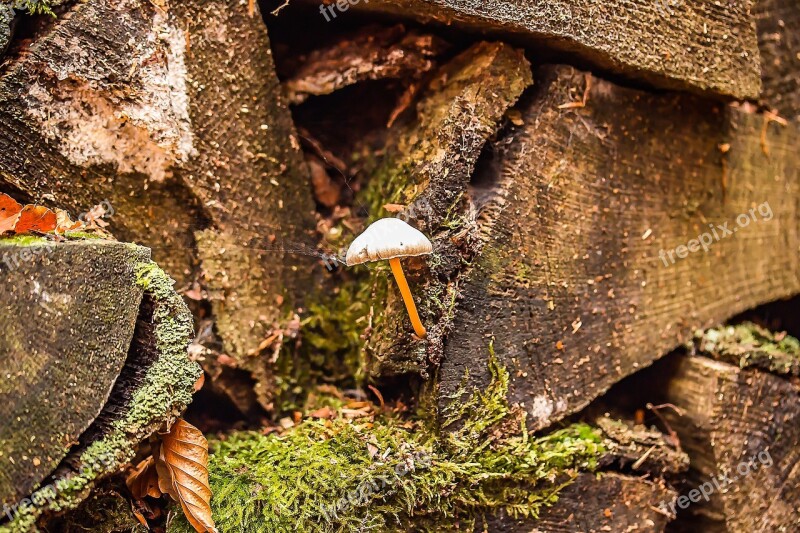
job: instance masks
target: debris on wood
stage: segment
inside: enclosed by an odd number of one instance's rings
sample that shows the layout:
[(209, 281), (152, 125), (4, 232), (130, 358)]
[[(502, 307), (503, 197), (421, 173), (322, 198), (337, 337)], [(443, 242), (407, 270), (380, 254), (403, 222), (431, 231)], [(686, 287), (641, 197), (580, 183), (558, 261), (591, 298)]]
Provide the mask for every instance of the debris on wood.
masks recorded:
[(300, 104), (312, 95), (324, 95), (361, 81), (384, 79), (396, 79), (408, 84), (419, 79), (436, 66), (436, 58), (447, 50), (447, 44), (438, 37), (413, 30), (408, 32), (401, 23), (390, 27), (368, 26), (360, 29), (354, 34), (348, 35), (299, 59), (302, 64), (285, 84), (291, 103)]

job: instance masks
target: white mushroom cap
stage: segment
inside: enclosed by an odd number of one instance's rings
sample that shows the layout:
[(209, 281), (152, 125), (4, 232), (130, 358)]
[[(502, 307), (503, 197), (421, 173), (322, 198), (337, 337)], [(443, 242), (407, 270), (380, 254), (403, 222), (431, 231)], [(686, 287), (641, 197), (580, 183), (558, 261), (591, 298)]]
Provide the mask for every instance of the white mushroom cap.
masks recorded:
[(346, 255), (346, 264), (350, 266), (367, 262), (385, 260), (400, 257), (426, 255), (432, 253), (432, 244), (428, 238), (418, 230), (397, 218), (383, 218), (373, 223), (351, 243)]

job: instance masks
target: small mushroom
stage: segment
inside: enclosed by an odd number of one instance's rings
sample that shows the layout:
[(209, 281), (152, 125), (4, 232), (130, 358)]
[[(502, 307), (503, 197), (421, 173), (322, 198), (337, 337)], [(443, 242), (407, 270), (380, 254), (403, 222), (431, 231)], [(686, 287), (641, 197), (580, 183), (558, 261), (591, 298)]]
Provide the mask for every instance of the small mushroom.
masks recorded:
[(400, 219), (394, 218), (384, 218), (373, 223), (351, 243), (346, 255), (346, 264), (350, 266), (363, 263), (384, 260), (388, 260), (406, 306), (411, 322), (418, 337), (426, 339), (426, 331), (420, 320), (412, 295), (402, 269), (400, 261), (400, 257), (427, 255), (432, 252), (432, 245), (429, 239), (423, 234)]

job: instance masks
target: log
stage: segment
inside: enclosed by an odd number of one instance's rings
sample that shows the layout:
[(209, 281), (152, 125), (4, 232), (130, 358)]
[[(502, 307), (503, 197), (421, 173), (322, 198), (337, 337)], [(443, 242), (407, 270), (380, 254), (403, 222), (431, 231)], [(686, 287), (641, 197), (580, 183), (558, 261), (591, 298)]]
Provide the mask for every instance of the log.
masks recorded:
[(763, 104), (776, 111), (785, 118), (797, 121), (800, 115), (800, 44), (791, 28), (796, 28), (800, 23), (800, 10), (792, 0), (758, 0), (753, 9), (753, 15), (756, 20), (761, 63), (762, 90), (760, 100)]
[(7, 384), (0, 389), (0, 467), (0, 485), (3, 507), (0, 532), (21, 532), (36, 529), (38, 520), (77, 506), (101, 478), (118, 472), (132, 460), (139, 444), (160, 428), (180, 415), (189, 403), (202, 369), (188, 358), (187, 348), (192, 337), (192, 318), (185, 304), (172, 287), (173, 281), (150, 260), (147, 248), (110, 241), (94, 240), (53, 243), (40, 238), (20, 237), (0, 244), (4, 256), (19, 258), (12, 269), (2, 271), (0, 321), (7, 333), (0, 342), (0, 358)]
[(656, 507), (662, 502), (671, 500), (676, 492), (660, 481), (653, 481), (616, 473), (604, 473), (599, 475), (582, 474), (559, 494), (558, 502), (553, 506), (544, 510), (538, 519), (516, 519), (506, 516), (491, 516), (486, 518), (482, 528), (475, 531), (498, 533), (588, 533), (634, 531), (663, 532), (670, 518)]
[(714, 328), (696, 333), (692, 347), (695, 353), (742, 368), (754, 368), (795, 380), (800, 377), (800, 344), (796, 338), (788, 335), (784, 332), (774, 333), (753, 323), (746, 322), (741, 324)]
[[(427, 368), (428, 363), (440, 360), (447, 331), (447, 321), (437, 326), (434, 318), (447, 312), (444, 303), (453, 298), (453, 286), (447, 282), (469, 256), (462, 257), (461, 249), (469, 248), (465, 233), (452, 215), (460, 213), (464, 205), (464, 191), (486, 142), (501, 126), (505, 113), (532, 82), (530, 68), (521, 51), (505, 44), (483, 42), (474, 45), (442, 67), (417, 106), (417, 117), (396, 134), (382, 163), (374, 172), (365, 195), (368, 211), (378, 218), (392, 215), (383, 205), (388, 204), (407, 205), (399, 215), (430, 235), (434, 243), (435, 259), (429, 268), (414, 268), (420, 261), (410, 263), (409, 279), (425, 287), (426, 292), (437, 297), (423, 299), (421, 313), (426, 323), (433, 324), (427, 344), (406, 335), (410, 323), (397, 291), (386, 289), (387, 277), (380, 271), (372, 271), (372, 294), (386, 297), (386, 302), (374, 301), (376, 320), (368, 320), (369, 327), (365, 333), (368, 371), (373, 376), (388, 376)], [(447, 227), (448, 218), (454, 223)]]
[[(665, 372), (668, 377), (666, 399), (681, 409), (681, 417), (670, 411), (663, 411), (670, 425), (680, 436), (682, 447), (690, 455), (692, 469), (688, 485), (678, 500), (669, 502), (670, 512), (677, 511), (679, 517), (696, 527), (703, 523), (704, 531), (725, 532), (751, 531), (755, 532), (794, 531), (800, 527), (800, 512), (798, 505), (800, 478), (800, 388), (777, 376), (757, 370), (745, 370), (703, 357), (682, 356)], [(696, 496), (698, 489), (703, 497)]]
[[(476, 238), (481, 244), (480, 254), (456, 276), (459, 299), (454, 303), (436, 393), (443, 407), (468, 373), (470, 385), (481, 387), (489, 380), (484, 360), (492, 338), (495, 352), (512, 373), (510, 399), (527, 410), (532, 429), (540, 429), (580, 409), (621, 379), (689, 340), (695, 327), (708, 327), (756, 305), (795, 294), (800, 290), (800, 265), (797, 254), (784, 252), (799, 247), (797, 195), (799, 183), (796, 128), (767, 123), (767, 118), (742, 107), (716, 107), (703, 100), (683, 95), (655, 95), (620, 87), (567, 67), (540, 68), (538, 88), (522, 109), (523, 126), (512, 128), (478, 166), (469, 193), (479, 207)], [(586, 107), (560, 108), (583, 95), (591, 78)], [(705, 253), (697, 239), (711, 241)]]
[(756, 98), (760, 91), (759, 53), (750, 1), (722, 4), (677, 0), (649, 1), (645, 0), (605, 2), (601, 5), (591, 0), (549, 2), (542, 0), (494, 0), (488, 3), (469, 0), (374, 0), (354, 3), (353, 9), (389, 14), (452, 26), (518, 40), (538, 49), (550, 49), (569, 56), (576, 63), (587, 62), (594, 67), (665, 88), (726, 95), (741, 99)]
[(149, 259), (148, 250), (114, 242), (72, 242), (56, 246), (42, 239), (24, 246), (0, 241), (0, 256), (4, 260), (0, 270), (0, 323), (4, 329), (0, 341), (0, 366), (3, 370), (3, 383), (0, 387), (0, 443), (0, 504), (12, 504), (31, 492), (35, 485), (54, 469), (97, 416), (105, 403), (128, 354), (144, 289), (135, 283), (135, 264)]
[(0, 75), (0, 185), (26, 199), (80, 213), (103, 201), (114, 207), (109, 229), (119, 238), (148, 245), (157, 261), (186, 289), (199, 281), (209, 299), (224, 352), (259, 380), (259, 401), (267, 409), (272, 403), (271, 364), (258, 356), (260, 344), (302, 305), (301, 279), (308, 278), (312, 259), (285, 253), (285, 243), (304, 243), (309, 250), (315, 248), (313, 205), (299, 141), (274, 70), (266, 28), (257, 11), (251, 15), (245, 2), (217, 0), (210, 2), (168, 2), (92, 0), (78, 3), (56, 19), (43, 20), (35, 39), (12, 56)]

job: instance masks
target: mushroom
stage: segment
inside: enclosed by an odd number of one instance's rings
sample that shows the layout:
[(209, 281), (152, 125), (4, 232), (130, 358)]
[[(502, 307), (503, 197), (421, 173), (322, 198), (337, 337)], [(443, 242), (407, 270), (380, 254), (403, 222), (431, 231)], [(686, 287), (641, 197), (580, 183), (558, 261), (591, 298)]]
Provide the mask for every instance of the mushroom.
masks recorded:
[(383, 218), (373, 223), (360, 235), (351, 244), (347, 252), (345, 261), (348, 266), (369, 262), (388, 260), (400, 291), (416, 334), (421, 338), (426, 338), (426, 331), (420, 319), (410, 290), (402, 269), (400, 261), (401, 257), (429, 255), (432, 251), (432, 245), (429, 239), (419, 231), (400, 219), (394, 218)]

